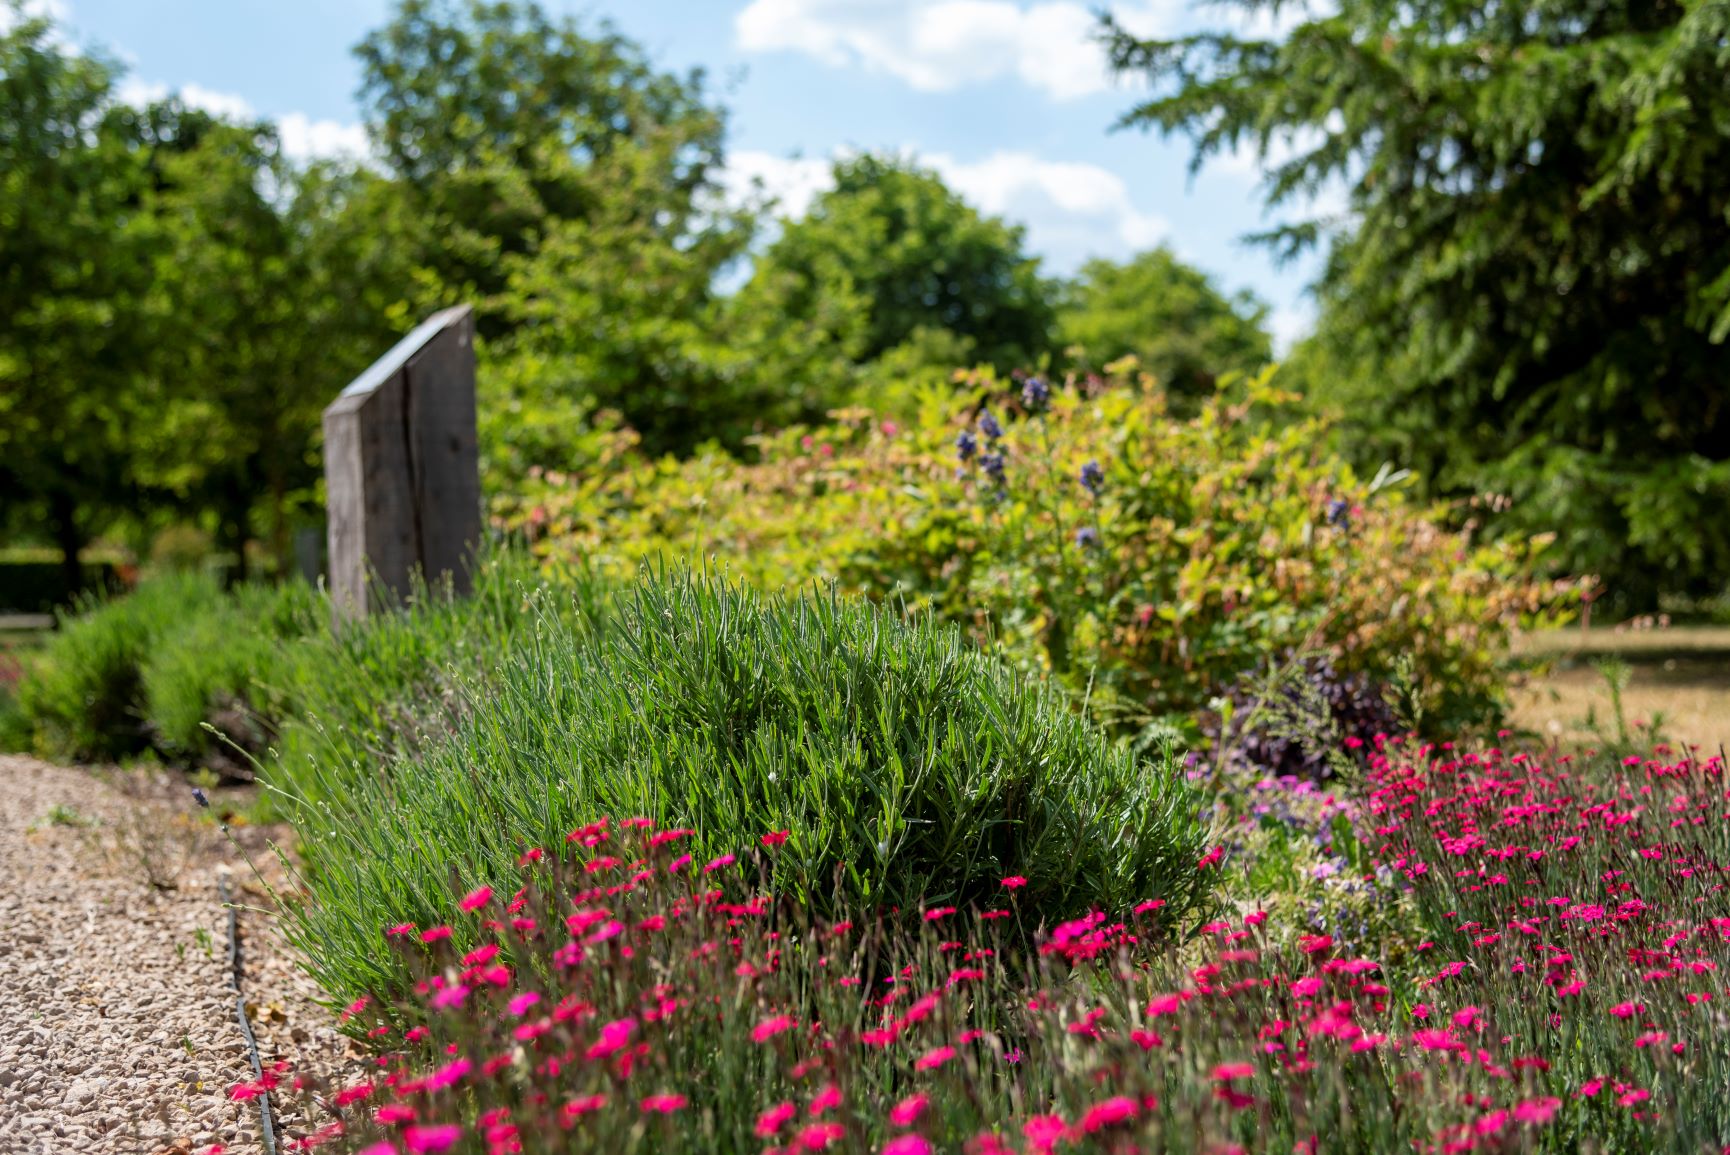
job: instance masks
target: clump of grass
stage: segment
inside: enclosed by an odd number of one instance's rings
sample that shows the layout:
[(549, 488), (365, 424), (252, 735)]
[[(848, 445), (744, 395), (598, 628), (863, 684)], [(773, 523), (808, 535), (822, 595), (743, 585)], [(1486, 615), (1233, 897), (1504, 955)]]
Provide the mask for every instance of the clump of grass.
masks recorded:
[(323, 628), (324, 604), (316, 589), (302, 581), (276, 586), (247, 586), (212, 602), (197, 615), (164, 632), (144, 664), (142, 675), (146, 714), (156, 743), (177, 762), (201, 764), (222, 748), (211, 726), (242, 748), (258, 752), (273, 723), (281, 717), (285, 704), (275, 700), (267, 685), (282, 664), (281, 643)]
[(143, 675), (145, 663), (164, 634), (200, 618), (222, 599), (215, 580), (198, 574), (167, 574), (144, 583), (131, 595), (109, 602), (85, 601), (74, 612), (61, 617), (58, 631), (40, 652), (31, 656), (18, 687), (17, 710), (23, 721), (12, 726), (27, 735), (28, 745), (41, 754), (82, 761), (114, 761), (147, 750), (151, 743)]
[(1198, 870), (1205, 834), (1195, 799), (1170, 755), (1141, 760), (1072, 712), (1060, 692), (1017, 675), (950, 627), (833, 596), (763, 597), (711, 575), (679, 573), (640, 579), (603, 631), (574, 629), (567, 618), (544, 613), (486, 677), (462, 681), (451, 737), (370, 773), (362, 765), (316, 761), (290, 769), (283, 794), (314, 873), (312, 902), (298, 911), (295, 932), (329, 989), (348, 993), (401, 983), (377, 948), (381, 927), (403, 918), (434, 919), (454, 881), (508, 885), (524, 847), (556, 843), (594, 812), (630, 813), (703, 831), (693, 853), (725, 847), (752, 831), (787, 829), (796, 832), (776, 862), (775, 886), (816, 909), (848, 903), (876, 909), (979, 902), (1007, 875), (1027, 878), (1021, 901), (1035, 914), (1094, 904), (1118, 910), (1150, 893), (1166, 897), (1173, 923), (1193, 913), (1207, 892)]

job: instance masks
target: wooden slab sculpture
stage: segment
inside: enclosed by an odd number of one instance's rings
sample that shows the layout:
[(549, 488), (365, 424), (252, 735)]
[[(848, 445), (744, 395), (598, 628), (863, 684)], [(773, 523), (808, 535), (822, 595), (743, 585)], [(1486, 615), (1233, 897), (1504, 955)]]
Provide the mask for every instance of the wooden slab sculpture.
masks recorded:
[(358, 617), (392, 604), (411, 591), (417, 572), (433, 583), (449, 581), (459, 595), (471, 590), (470, 565), (480, 538), (481, 515), (476, 424), (474, 325), (470, 307), (443, 310), (423, 323), (351, 383), (323, 414), (327, 493), (329, 586), (339, 617)]

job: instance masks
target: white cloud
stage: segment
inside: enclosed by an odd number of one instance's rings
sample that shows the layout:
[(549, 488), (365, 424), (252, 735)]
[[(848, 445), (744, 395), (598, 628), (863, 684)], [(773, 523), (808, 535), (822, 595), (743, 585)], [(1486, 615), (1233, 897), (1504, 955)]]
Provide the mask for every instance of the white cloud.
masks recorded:
[(1113, 172), (1093, 164), (1044, 160), (1026, 152), (999, 151), (979, 161), (964, 162), (942, 153), (922, 158), (953, 188), (983, 211), (1027, 224), (1029, 241), (1057, 267), (1066, 271), (1092, 256), (1122, 257), (1153, 246), (1165, 237), (1170, 227), (1163, 218), (1137, 208), (1125, 181)]
[(370, 155), (370, 143), (364, 126), (358, 123), (311, 119), (297, 111), (282, 117), (278, 124), (283, 153), (292, 160), (302, 163), (319, 159), (362, 161)]
[[(1053, 269), (1067, 274), (1093, 256), (1121, 258), (1159, 243), (1169, 231), (1165, 220), (1136, 206), (1122, 177), (1093, 164), (1045, 160), (1026, 152), (1001, 151), (970, 162), (945, 153), (913, 155), (916, 162), (936, 170), (950, 187), (980, 210), (1026, 225), (1030, 249), (1042, 255)], [(760, 151), (739, 150), (731, 154), (722, 182), (735, 204), (746, 199), (759, 180), (763, 191), (778, 198), (781, 216), (802, 217), (815, 197), (832, 186), (830, 159), (784, 158)]]
[[(277, 123), (283, 154), (298, 164), (321, 159), (365, 160), (369, 153), (369, 142), (362, 124), (329, 120), (314, 120), (297, 111), (282, 116)], [(251, 122), (260, 118), (249, 101), (239, 95), (217, 91), (192, 83), (178, 89), (179, 98), (188, 106), (234, 122)], [(175, 91), (165, 84), (129, 78), (118, 86), (116, 96), (124, 103), (140, 106), (164, 99)]]
[(832, 160), (781, 156), (757, 150), (737, 150), (730, 153), (721, 180), (726, 199), (733, 204), (747, 204), (759, 191), (775, 200), (778, 215), (794, 219), (804, 216), (816, 196), (832, 187)]
[[(52, 21), (59, 29), (63, 29), (70, 19), (70, 9), (65, 0), (24, 0), (21, 13), (24, 19), (39, 18), (46, 18)], [(0, 35), (9, 32), (14, 25), (14, 13), (9, 4), (0, 1)]]
[[(1098, 23), (1093, 6), (1071, 0), (1026, 4), (1010, 0), (754, 0), (736, 16), (735, 31), (740, 48), (750, 52), (798, 51), (834, 67), (856, 66), (889, 74), (922, 91), (943, 91), (1011, 76), (1062, 101), (1106, 90), (1112, 83), (1101, 44), (1096, 41)], [(1139, 35), (1170, 29), (1182, 0), (1137, 0), (1117, 13)]]

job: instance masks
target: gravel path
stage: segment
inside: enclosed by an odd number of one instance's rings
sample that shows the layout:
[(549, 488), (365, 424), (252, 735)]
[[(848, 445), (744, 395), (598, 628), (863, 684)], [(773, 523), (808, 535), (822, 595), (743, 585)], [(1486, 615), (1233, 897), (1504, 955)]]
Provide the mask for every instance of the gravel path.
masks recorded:
[[(118, 771), (108, 777), (0, 755), (0, 1153), (191, 1155), (217, 1145), (236, 1155), (261, 1152), (257, 1104), (230, 1102), (228, 1088), (252, 1076), (228, 983), (226, 914), (217, 892), (217, 875), (227, 870), (239, 902), (259, 902), (244, 862), (216, 828), (193, 812), (189, 790), (164, 775)], [(327, 1070), (345, 1063), (345, 1047), (312, 990), (273, 941), (267, 916), (247, 913), (242, 919), (243, 981), (267, 1064), (279, 1056)], [(279, 1131), (290, 1137), (306, 1129), (283, 1103)], [(243, 831), (249, 843), (262, 848), (265, 832)]]

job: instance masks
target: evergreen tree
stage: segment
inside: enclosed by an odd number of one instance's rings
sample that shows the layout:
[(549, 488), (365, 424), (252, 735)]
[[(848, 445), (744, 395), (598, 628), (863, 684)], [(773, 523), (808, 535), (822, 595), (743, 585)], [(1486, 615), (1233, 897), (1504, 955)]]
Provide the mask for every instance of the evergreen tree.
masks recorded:
[[(1652, 602), (1662, 589), (1704, 594), (1722, 587), (1730, 557), (1730, 348), (1730, 15), (1726, 0), (1345, 0), (1272, 36), (1215, 30), (1170, 40), (1141, 41), (1108, 21), (1105, 30), (1116, 69), (1147, 75), (1153, 91), (1122, 123), (1191, 137), (1197, 164), (1225, 149), (1255, 147), (1268, 167), (1267, 202), (1280, 207), (1337, 180), (1350, 189), (1342, 219), (1303, 221), (1264, 236), (1283, 253), (1326, 244), (1318, 337), (1304, 357), (1316, 391), (1342, 410), (1365, 457), (1395, 456), (1417, 468), (1438, 495), (1511, 499), (1504, 526), (1557, 531), (1566, 568), (1605, 574), (1630, 609)], [(1288, 17), (1292, 6), (1270, 0), (1234, 0), (1250, 17)]]

